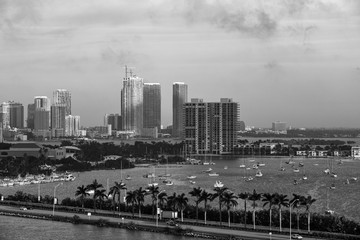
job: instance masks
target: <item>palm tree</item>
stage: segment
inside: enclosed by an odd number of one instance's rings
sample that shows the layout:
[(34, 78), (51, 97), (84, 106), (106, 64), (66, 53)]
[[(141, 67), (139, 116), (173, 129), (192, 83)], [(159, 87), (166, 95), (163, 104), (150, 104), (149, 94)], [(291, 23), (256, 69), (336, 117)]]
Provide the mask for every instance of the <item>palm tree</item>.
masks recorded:
[(271, 219), (272, 215), (272, 208), (274, 204), (275, 206), (276, 201), (277, 193), (272, 194), (268, 193), (264, 193), (262, 196), (262, 201), (264, 202), (263, 207), (264, 207), (269, 204), (269, 229), (271, 232), (271, 227), (272, 223)]
[(287, 207), (289, 206), (289, 198), (288, 200), (287, 195), (279, 194), (278, 194), (276, 198), (275, 203), (278, 207), (279, 211), (279, 215), (280, 233), (282, 230), (282, 206)]
[(199, 186), (198, 188), (193, 188), (193, 190), (188, 193), (191, 195), (191, 196), (196, 198), (195, 202), (196, 206), (196, 220), (198, 223), (198, 206), (201, 200), (200, 201), (201, 197), (202, 190)]
[(84, 201), (86, 197), (90, 195), (88, 192), (88, 188), (83, 185), (78, 187), (77, 186), (77, 190), (75, 194), (76, 198), (78, 195), (82, 206), (83, 211), (84, 209)]
[(115, 181), (114, 183), (115, 185), (111, 187), (109, 192), (109, 196), (112, 195), (112, 199), (114, 207), (114, 211), (115, 209), (115, 201), (116, 195), (118, 196), (119, 214), (120, 212), (120, 204), (121, 194), (121, 190), (126, 189), (126, 184), (122, 182), (119, 182), (121, 183)]
[(94, 194), (95, 202), (97, 198), (98, 199), (99, 199), (100, 204), (100, 208), (101, 210), (102, 202), (105, 201), (103, 200), (108, 198), (108, 196), (106, 193), (106, 190), (104, 189), (97, 189)]
[(297, 213), (296, 211), (297, 219), (297, 229), (299, 233), (299, 210), (301, 206), (302, 200), (305, 198), (302, 196), (297, 194), (293, 194), (293, 198), (290, 202), (290, 207), (292, 206), (294, 210), (296, 207)]
[(96, 212), (96, 197), (95, 193), (98, 189), (103, 188), (103, 185), (98, 183), (96, 179), (92, 182), (92, 183), (87, 186), (87, 187), (88, 190), (92, 190), (94, 192), (93, 199), (93, 204), (94, 212)]
[(312, 204), (317, 200), (311, 197), (312, 196), (308, 196), (303, 198), (302, 197), (302, 201), (301, 204), (305, 206), (308, 217), (308, 231), (310, 234), (310, 208)]
[(172, 211), (176, 211), (176, 197), (177, 197), (175, 192), (174, 191), (173, 195), (167, 197), (167, 201), (168, 209), (169, 207)]
[(140, 188), (134, 191), (136, 196), (136, 201), (138, 205), (139, 211), (139, 217), (141, 217), (141, 207), (144, 201), (145, 195), (147, 194), (146, 190), (143, 190), (141, 186)]
[(255, 230), (256, 223), (254, 222), (256, 221), (255, 210), (257, 205), (256, 204), (257, 200), (258, 202), (261, 198), (261, 194), (257, 193), (255, 189), (254, 189), (252, 194), (249, 196), (249, 200), (253, 201), (253, 205), (252, 203), (253, 209), (253, 227)]
[(232, 206), (237, 206), (238, 204), (237, 200), (236, 199), (238, 198), (234, 193), (229, 191), (225, 191), (222, 197), (222, 200), (221, 200), (225, 205), (227, 209), (228, 215), (228, 225), (230, 228), (230, 210)]
[(132, 206), (132, 215), (134, 218), (134, 210), (135, 204), (137, 200), (136, 198), (136, 194), (135, 191), (129, 191), (128, 190), (127, 195), (125, 198), (127, 204), (131, 204)]
[(152, 215), (154, 219), (155, 206), (155, 203), (157, 199), (157, 195), (159, 194), (159, 187), (157, 186), (152, 185), (148, 187), (147, 188), (148, 194), (151, 195), (152, 203)]
[(186, 195), (183, 193), (179, 195), (175, 198), (175, 206), (177, 210), (181, 212), (181, 220), (183, 223), (183, 212), (187, 206), (188, 198), (184, 196)]
[(219, 206), (219, 215), (220, 225), (222, 225), (222, 200), (224, 192), (225, 192), (229, 189), (225, 187), (219, 188), (221, 187), (217, 187), (215, 188), (214, 189), (215, 192), (212, 196), (211, 202), (212, 201), (217, 198), (218, 198)]
[(249, 199), (250, 193), (246, 192), (245, 193), (241, 193), (237, 196), (241, 199), (244, 200), (244, 220), (245, 228), (247, 228), (247, 200)]
[(203, 201), (204, 201), (204, 220), (206, 225), (207, 212), (208, 204), (207, 206), (207, 201), (212, 199), (212, 194), (207, 192), (206, 190), (202, 190), (201, 195), (200, 202)]
[(158, 202), (161, 210), (165, 205), (165, 204), (167, 201), (167, 193), (165, 192), (160, 192), (162, 193), (158, 194)]

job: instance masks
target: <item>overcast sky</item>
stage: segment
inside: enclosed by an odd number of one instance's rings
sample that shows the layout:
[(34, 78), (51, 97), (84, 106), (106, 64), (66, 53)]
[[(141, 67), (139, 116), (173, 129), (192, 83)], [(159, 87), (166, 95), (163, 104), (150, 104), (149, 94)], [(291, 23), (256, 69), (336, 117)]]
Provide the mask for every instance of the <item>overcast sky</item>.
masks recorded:
[(64, 88), (72, 92), (72, 115), (81, 115), (81, 125), (88, 126), (102, 125), (104, 113), (120, 113), (120, 92), (124, 75), (124, 65), (135, 67), (134, 72), (148, 82), (160, 82), (162, 89), (162, 125), (172, 125), (172, 82), (184, 82), (188, 84), (189, 98), (202, 98), (206, 101), (217, 101), (224, 96), (240, 103), (240, 118), (248, 125), (271, 128), (271, 123), (278, 120), (283, 121), (294, 127), (360, 127), (360, 1), (356, 0), (207, 0), (157, 0), (149, 1), (115, 0), (0, 0), (0, 101), (16, 100), (26, 105), (33, 102), (34, 96), (43, 95), (51, 98), (54, 90)]

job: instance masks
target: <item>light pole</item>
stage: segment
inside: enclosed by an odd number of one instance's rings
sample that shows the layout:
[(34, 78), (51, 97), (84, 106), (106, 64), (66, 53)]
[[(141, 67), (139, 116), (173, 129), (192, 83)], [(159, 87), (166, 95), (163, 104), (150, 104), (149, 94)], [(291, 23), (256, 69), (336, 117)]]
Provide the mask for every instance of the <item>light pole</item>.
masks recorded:
[(54, 188), (54, 193), (53, 208), (53, 214), (52, 214), (54, 217), (55, 209), (55, 202), (56, 188), (64, 183), (61, 183), (57, 184)]
[(291, 215), (292, 217), (291, 212), (291, 210), (292, 206), (298, 201), (294, 201), (291, 205), (290, 203), (290, 219), (289, 223), (290, 221), (289, 232), (289, 239), (291, 240), (291, 217), (292, 219)]
[(165, 190), (163, 190), (159, 192), (156, 196), (156, 227), (158, 227), (158, 220), (159, 216), (158, 209), (158, 196), (163, 192), (165, 192)]

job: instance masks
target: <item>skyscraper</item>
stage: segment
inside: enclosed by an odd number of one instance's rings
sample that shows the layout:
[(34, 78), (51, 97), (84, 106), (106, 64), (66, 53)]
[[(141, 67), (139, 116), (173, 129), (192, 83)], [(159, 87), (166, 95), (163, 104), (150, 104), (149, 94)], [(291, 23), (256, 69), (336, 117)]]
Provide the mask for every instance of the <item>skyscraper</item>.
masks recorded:
[(173, 133), (173, 137), (183, 137), (183, 106), (186, 101), (187, 103), (188, 93), (188, 87), (185, 83), (181, 82), (177, 82), (173, 83)]
[(227, 98), (223, 98), (218, 102), (210, 102), (206, 103), (201, 99), (192, 99), (192, 101), (184, 104), (184, 112), (185, 142), (187, 151), (193, 154), (204, 154), (208, 153), (215, 154), (225, 154), (232, 153), (236, 142), (237, 127), (239, 119), (239, 104)]
[(33, 102), (32, 104), (28, 104), (27, 119), (27, 128), (34, 129), (34, 125), (35, 109), (35, 105)]
[(79, 136), (80, 134), (80, 116), (75, 116), (69, 115), (65, 117), (65, 136)]
[(15, 128), (24, 128), (24, 108), (22, 104), (21, 103), (17, 103), (12, 101), (11, 103), (10, 101), (10, 127)]
[(143, 79), (138, 77), (130, 72), (129, 76), (126, 68), (126, 75), (123, 81), (123, 88), (121, 91), (121, 112), (122, 118), (123, 130), (128, 131), (133, 131), (136, 135), (140, 135), (143, 127)]
[(112, 126), (112, 130), (116, 130), (118, 131), (122, 130), (122, 117), (118, 114), (106, 114), (104, 118), (104, 126), (110, 125)]
[(10, 127), (10, 104), (7, 102), (3, 102), (0, 106), (0, 122), (2, 123), (3, 129), (11, 128)]
[(43, 96), (36, 96), (34, 99), (35, 108), (34, 115), (34, 134), (37, 136), (41, 136), (46, 137), (50, 136), (50, 129), (49, 131), (50, 125), (50, 99), (47, 98), (49, 97)]
[(7, 101), (9, 102), (5, 102), (0, 105), (0, 120), (3, 124), (4, 129), (9, 128), (23, 128), (24, 126), (24, 109), (22, 104), (14, 102), (15, 101)]
[(144, 83), (143, 96), (144, 96), (143, 101), (144, 104), (143, 109), (143, 127), (146, 128), (152, 128), (157, 127), (158, 131), (160, 130), (161, 126), (161, 87), (159, 83)]
[(65, 118), (66, 106), (63, 104), (55, 104), (51, 106), (51, 124), (52, 136), (55, 137), (61, 137), (65, 136)]
[(65, 115), (71, 115), (71, 92), (65, 89), (57, 89), (57, 90), (53, 92), (53, 104), (56, 105), (65, 105)]

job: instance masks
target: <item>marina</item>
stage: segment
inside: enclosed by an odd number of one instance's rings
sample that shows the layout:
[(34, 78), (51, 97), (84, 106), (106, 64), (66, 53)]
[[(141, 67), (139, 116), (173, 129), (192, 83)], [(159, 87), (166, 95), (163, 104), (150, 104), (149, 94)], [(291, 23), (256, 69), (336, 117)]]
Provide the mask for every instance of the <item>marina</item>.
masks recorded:
[[(306, 180), (303, 173), (293, 173), (292, 164), (285, 164), (286, 158), (272, 158), (262, 157), (259, 162), (263, 162), (267, 165), (255, 170), (250, 167), (254, 164), (248, 158), (234, 157), (227, 157), (217, 158), (213, 157), (213, 161), (217, 164), (211, 166), (212, 172), (219, 175), (213, 178), (206, 171), (210, 167), (205, 165), (184, 165), (168, 164), (167, 174), (172, 175), (162, 180), (158, 179), (165, 174), (157, 169), (154, 174), (154, 166), (129, 169), (122, 169), (124, 176), (131, 175), (131, 181), (122, 179), (128, 190), (134, 190), (140, 187), (148, 187), (148, 184), (155, 184), (169, 195), (174, 192), (187, 194), (195, 187), (200, 187), (212, 193), (215, 181), (219, 181), (226, 187), (237, 194), (241, 192), (251, 192), (255, 189), (261, 193), (282, 193), (291, 198), (293, 193), (306, 196), (310, 195), (317, 200), (312, 206), (312, 212), (324, 213), (328, 202), (331, 210), (338, 214), (360, 221), (360, 204), (358, 200), (358, 190), (360, 186), (359, 176), (360, 170), (360, 161), (351, 159), (342, 159), (342, 165), (337, 165), (335, 160), (337, 178), (323, 172), (328, 166), (328, 158), (313, 159), (309, 158), (291, 158), (296, 167), (301, 162), (305, 165), (300, 168), (306, 168)], [(73, 181), (64, 181), (64, 184), (57, 188), (56, 194), (60, 201), (66, 197), (75, 198), (75, 193), (78, 186), (90, 184), (95, 179), (105, 187), (108, 181), (110, 187), (117, 181), (121, 180), (121, 174), (120, 170), (103, 170), (84, 172), (73, 174), (77, 178)], [(12, 195), (19, 191), (34, 194), (38, 193), (38, 184), (29, 184), (27, 185), (17, 185), (10, 187), (0, 187), (0, 193), (4, 195)], [(46, 184), (41, 184), (41, 195), (53, 195), (54, 188), (57, 182), (50, 182)], [(209, 202), (210, 206), (217, 207), (217, 201)], [(282, 161), (285, 171), (278, 171)], [(152, 174), (150, 178), (143, 178), (144, 173)], [(257, 170), (261, 170), (262, 176), (256, 177)], [(189, 196), (189, 204), (194, 204), (194, 199)], [(328, 201), (326, 196), (328, 189), (331, 193)], [(242, 200), (238, 198), (239, 206), (243, 206)], [(150, 204), (150, 198), (145, 197), (145, 201)], [(238, 168), (242, 164), (247, 166), (243, 168)], [(330, 190), (333, 183), (335, 188)], [(228, 165), (227, 171), (223, 168)], [(161, 173), (156, 176), (156, 172)], [(159, 168), (165, 167), (160, 165)]]

